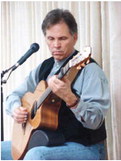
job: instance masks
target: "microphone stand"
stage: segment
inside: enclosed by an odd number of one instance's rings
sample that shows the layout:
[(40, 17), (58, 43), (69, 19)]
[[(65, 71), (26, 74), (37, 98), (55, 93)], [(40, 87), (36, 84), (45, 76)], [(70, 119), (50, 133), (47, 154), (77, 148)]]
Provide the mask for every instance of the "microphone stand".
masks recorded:
[[(2, 85), (6, 83), (7, 83), (7, 81), (9, 78), (12, 72), (13, 71), (20, 65), (24, 63), (28, 57), (32, 55), (33, 53), (38, 51), (39, 49), (39, 45), (37, 43), (33, 43), (30, 47), (30, 48), (25, 54), (25, 55), (20, 58), (15, 65), (14, 65), (8, 69), (4, 71), (2, 71), (1, 76), (1, 139), (3, 142), (4, 138), (4, 130), (3, 132), (4, 128), (4, 124), (3, 120), (4, 122), (3, 115), (3, 100), (4, 102), (3, 97), (3, 86)], [(9, 72), (9, 74), (6, 80), (3, 80), (4, 75)]]
[[(3, 112), (3, 101), (5, 100), (3, 99), (3, 84), (6, 84), (8, 79), (8, 80), (13, 70), (14, 67), (14, 65), (8, 69), (4, 71), (2, 71), (2, 73), (1, 73), (1, 141), (3, 141), (4, 140), (4, 112)], [(6, 80), (3, 80), (4, 75), (9, 72), (9, 74)], [(10, 71), (10, 72), (9, 71)]]

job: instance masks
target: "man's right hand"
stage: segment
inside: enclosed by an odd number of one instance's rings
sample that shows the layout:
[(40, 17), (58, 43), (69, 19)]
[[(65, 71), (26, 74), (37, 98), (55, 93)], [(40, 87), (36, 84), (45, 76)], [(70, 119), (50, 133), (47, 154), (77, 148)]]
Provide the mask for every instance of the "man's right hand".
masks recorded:
[(23, 107), (19, 107), (15, 109), (14, 108), (13, 115), (12, 116), (17, 123), (26, 123), (28, 116), (27, 108)]

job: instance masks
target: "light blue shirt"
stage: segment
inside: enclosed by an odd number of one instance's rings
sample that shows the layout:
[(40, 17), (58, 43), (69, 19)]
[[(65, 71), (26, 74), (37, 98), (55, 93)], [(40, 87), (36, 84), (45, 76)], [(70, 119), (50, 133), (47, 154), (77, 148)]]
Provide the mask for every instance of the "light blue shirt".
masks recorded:
[[(95, 63), (91, 63), (87, 65), (86, 65), (76, 80), (73, 87), (78, 95), (80, 96), (80, 100), (76, 109), (71, 109), (77, 119), (82, 123), (84, 127), (91, 129), (96, 129), (100, 127), (104, 120), (106, 114), (110, 106), (110, 98), (108, 82), (104, 73), (100, 67)], [(39, 70), (41, 66), (41, 64), (32, 71), (30, 73), (26, 78), (23, 83), (8, 96), (6, 100), (6, 110), (9, 115), (12, 115), (13, 110), (18, 107), (21, 106), (21, 99), (26, 92), (31, 91), (29, 92), (34, 92), (39, 80), (38, 75)], [(60, 61), (56, 61), (56, 59), (53, 67), (49, 75), (50, 76), (54, 75), (54, 74), (60, 67), (65, 61), (66, 60)]]

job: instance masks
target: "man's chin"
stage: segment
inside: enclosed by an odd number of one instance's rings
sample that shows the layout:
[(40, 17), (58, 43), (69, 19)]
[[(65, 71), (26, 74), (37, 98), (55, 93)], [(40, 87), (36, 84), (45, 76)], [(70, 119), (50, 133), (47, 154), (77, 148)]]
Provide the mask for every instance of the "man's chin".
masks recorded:
[(53, 55), (54, 59), (58, 60), (59, 61), (63, 60), (64, 59), (63, 56), (59, 55)]

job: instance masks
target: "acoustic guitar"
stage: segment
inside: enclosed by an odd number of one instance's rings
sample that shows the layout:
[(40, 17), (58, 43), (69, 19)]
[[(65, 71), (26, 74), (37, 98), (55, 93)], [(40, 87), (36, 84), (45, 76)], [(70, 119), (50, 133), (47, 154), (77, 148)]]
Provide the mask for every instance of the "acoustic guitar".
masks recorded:
[[(58, 115), (61, 104), (61, 99), (54, 94), (48, 86), (47, 88), (47, 84), (46, 82), (42, 80), (37, 86), (37, 87), (34, 92), (35, 93), (28, 92), (24, 95), (21, 101), (23, 107), (27, 107), (28, 113), (28, 119), (26, 123), (20, 124), (15, 121), (14, 121), (13, 125), (12, 144), (12, 156), (14, 160), (24, 159), (23, 158), (27, 151), (27, 147), (31, 136), (33, 132), (34, 131), (41, 128), (45, 128), (53, 130), (56, 130), (58, 127)], [(90, 47), (86, 47), (82, 53), (79, 53), (70, 60), (69, 61), (63, 68), (61, 68), (58, 78), (61, 79), (66, 75), (70, 75), (69, 81), (70, 80), (74, 78), (71, 78), (72, 74), (68, 74), (69, 72), (71, 73), (72, 72), (76, 74), (75, 70), (75, 68), (77, 72), (81, 68), (88, 64), (91, 56), (91, 49)]]

